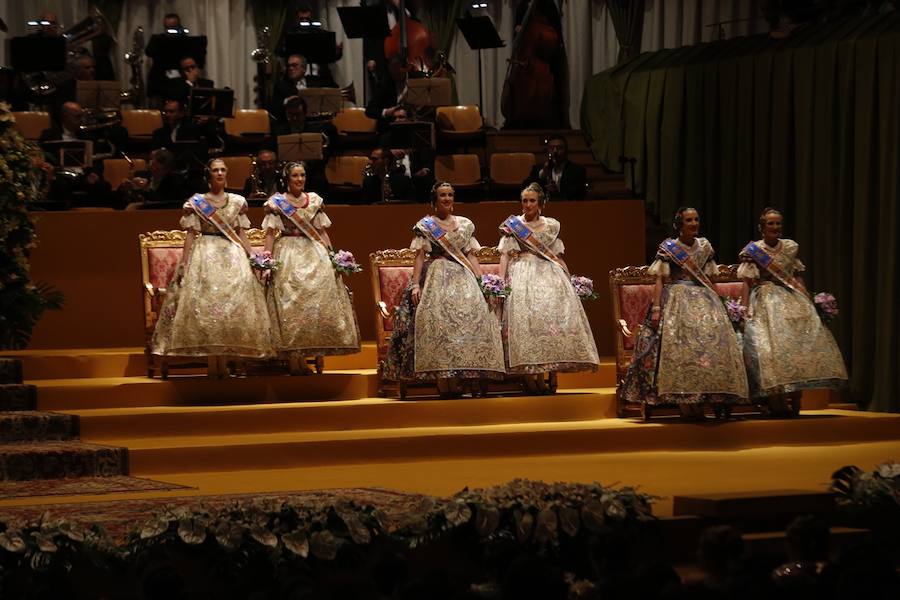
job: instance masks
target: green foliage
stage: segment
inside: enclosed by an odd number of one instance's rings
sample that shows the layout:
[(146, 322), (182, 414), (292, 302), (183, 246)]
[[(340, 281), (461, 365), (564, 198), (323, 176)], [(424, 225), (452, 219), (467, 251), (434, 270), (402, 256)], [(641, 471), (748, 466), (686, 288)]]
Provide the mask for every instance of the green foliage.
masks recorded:
[(32, 284), (29, 277), (29, 254), (35, 243), (35, 228), (27, 209), (28, 205), (37, 200), (40, 192), (36, 186), (38, 168), (34, 163), (35, 147), (24, 139), (14, 127), (14, 118), (8, 105), (0, 102), (0, 349), (14, 349), (24, 347), (28, 342), (35, 325), (45, 310), (61, 308), (63, 300), (62, 294), (49, 287)]

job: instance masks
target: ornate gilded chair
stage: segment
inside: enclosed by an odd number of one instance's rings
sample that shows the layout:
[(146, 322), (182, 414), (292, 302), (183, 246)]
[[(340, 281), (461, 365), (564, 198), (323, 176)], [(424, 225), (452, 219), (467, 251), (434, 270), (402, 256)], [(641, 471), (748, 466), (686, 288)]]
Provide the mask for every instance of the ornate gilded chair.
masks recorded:
[[(426, 395), (437, 395), (437, 388), (433, 381), (414, 382), (389, 380), (385, 378), (382, 367), (393, 331), (393, 319), (395, 311), (412, 276), (415, 257), (415, 252), (409, 249), (383, 250), (370, 254), (371, 278), (376, 314), (376, 336), (378, 359), (378, 396), (395, 394), (404, 400), (412, 388)], [(484, 247), (475, 253), (485, 273), (499, 274), (500, 254), (496, 248)], [(511, 376), (502, 382), (493, 382), (489, 383), (491, 391), (514, 391), (518, 392), (522, 390), (522, 377)], [(556, 374), (552, 373), (548, 376), (547, 386), (549, 390), (555, 392), (557, 383)], [(488, 386), (482, 383), (480, 393), (488, 393)]]
[[(652, 300), (655, 276), (647, 274), (648, 266), (630, 266), (611, 270), (609, 274), (609, 280), (614, 326), (616, 357), (617, 388), (621, 383), (633, 358), (634, 345), (639, 330), (643, 323)], [(719, 272), (712, 279), (720, 296), (741, 298), (742, 282), (737, 276), (737, 265), (719, 265)], [(645, 404), (625, 403), (617, 393), (617, 411), (619, 418), (639, 414), (646, 420), (650, 419), (651, 407)]]
[[(159, 230), (139, 235), (141, 261), (142, 285), (144, 296), (145, 328), (145, 352), (148, 368), (148, 377), (153, 377), (157, 369), (164, 380), (168, 376), (171, 367), (191, 368), (206, 368), (206, 361), (200, 362), (195, 358), (183, 357), (155, 357), (150, 352), (150, 343), (169, 283), (174, 275), (178, 264), (181, 259), (186, 232), (182, 230)], [(248, 229), (247, 234), (252, 247), (261, 251), (265, 243), (265, 232), (258, 229)]]

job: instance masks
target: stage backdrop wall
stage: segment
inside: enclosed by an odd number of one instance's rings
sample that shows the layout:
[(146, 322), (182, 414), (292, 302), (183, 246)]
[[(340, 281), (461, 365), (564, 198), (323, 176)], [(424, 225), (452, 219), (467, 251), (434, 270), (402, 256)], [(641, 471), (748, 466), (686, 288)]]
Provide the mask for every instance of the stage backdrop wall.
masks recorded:
[[(52, 284), (65, 294), (65, 309), (46, 313), (35, 330), (30, 348), (83, 348), (144, 346), (143, 303), (138, 235), (148, 231), (177, 228), (181, 210), (153, 211), (38, 213), (37, 218), (38, 245), (31, 256), (33, 281)], [(607, 273), (611, 268), (642, 263), (644, 243), (644, 215), (641, 201), (610, 201), (562, 202), (550, 205), (547, 214), (562, 221), (562, 237), (568, 250), (566, 258), (573, 273), (592, 277), (601, 299), (585, 304), (600, 354), (613, 355), (612, 323)], [(329, 232), (335, 247), (351, 250), (366, 270), (349, 277), (363, 339), (375, 339), (374, 306), (368, 263), (369, 254), (379, 249), (408, 247), (414, 222), (426, 214), (422, 205), (372, 206), (335, 206), (326, 209), (334, 224)], [(457, 213), (471, 218), (477, 225), (476, 236), (483, 245), (496, 245), (499, 236), (497, 227), (507, 215), (517, 212), (517, 202), (457, 204)], [(251, 223), (261, 223), (262, 209), (251, 209)]]

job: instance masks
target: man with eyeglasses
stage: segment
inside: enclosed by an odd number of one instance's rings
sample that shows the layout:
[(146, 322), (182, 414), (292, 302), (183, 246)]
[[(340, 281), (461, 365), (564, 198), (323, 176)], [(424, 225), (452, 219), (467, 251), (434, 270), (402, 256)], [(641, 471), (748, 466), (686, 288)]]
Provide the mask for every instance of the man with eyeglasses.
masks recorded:
[(587, 188), (586, 168), (569, 160), (568, 155), (567, 141), (561, 134), (554, 134), (548, 138), (545, 145), (547, 152), (547, 160), (541, 165), (534, 166), (530, 175), (523, 183), (523, 187), (533, 182), (539, 183), (551, 197), (559, 199), (581, 199), (585, 197)]
[(186, 101), (190, 94), (192, 88), (214, 88), (214, 81), (201, 77), (201, 71), (197, 60), (190, 56), (182, 58), (179, 62), (179, 66), (180, 78), (169, 80), (166, 89), (165, 97), (170, 98), (178, 98)]
[(308, 64), (306, 58), (300, 55), (294, 54), (287, 58), (285, 74), (280, 80), (275, 83), (270, 112), (277, 121), (284, 122), (285, 118), (285, 103), (288, 98), (296, 96), (302, 89), (325, 87), (323, 81), (308, 74)]

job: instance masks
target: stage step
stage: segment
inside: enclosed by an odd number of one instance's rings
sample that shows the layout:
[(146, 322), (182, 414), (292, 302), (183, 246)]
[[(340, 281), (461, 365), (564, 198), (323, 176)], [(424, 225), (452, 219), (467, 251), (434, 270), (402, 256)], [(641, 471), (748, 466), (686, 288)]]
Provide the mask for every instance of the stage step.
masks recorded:
[[(143, 349), (138, 347), (125, 348), (41, 350), (28, 350), (7, 353), (22, 360), (25, 379), (30, 381), (64, 379), (140, 377), (146, 376), (147, 364)], [(615, 357), (602, 357), (598, 371), (593, 373), (559, 373), (559, 387), (566, 388), (612, 387), (616, 385)], [(325, 357), (325, 372), (375, 369), (377, 365), (377, 348), (374, 342), (367, 342), (362, 345), (361, 352), (356, 354)], [(205, 374), (197, 370), (198, 375)]]
[(447, 400), (432, 399), (399, 401), (395, 399), (367, 398), (356, 400), (228, 406), (165, 406), (75, 410), (67, 412), (80, 418), (82, 433), (87, 439), (126, 437), (137, 432), (143, 437), (327, 431), (506, 424), (513, 423), (581, 421), (612, 418), (616, 412), (614, 387), (600, 389), (560, 392), (552, 396), (526, 396)]
[(832, 494), (821, 490), (772, 490), (768, 492), (735, 492), (674, 497), (673, 511), (676, 516), (684, 516), (691, 515), (713, 520), (731, 522), (737, 518), (766, 518), (774, 516), (813, 514), (829, 514), (834, 508), (834, 498)]
[(121, 447), (109, 447), (72, 441), (43, 441), (0, 444), (0, 480), (9, 481), (19, 481), (37, 479), (52, 479), (74, 477), (88, 477), (121, 475), (128, 474), (128, 450)]
[(22, 410), (24, 411), (0, 412), (0, 443), (49, 440), (68, 440), (77, 439), (79, 434), (79, 425), (77, 416), (65, 414)]
[[(682, 451), (737, 450), (760, 447), (868, 442), (900, 439), (900, 415), (870, 417), (838, 411), (826, 411), (827, 415), (805, 416), (785, 421), (751, 420), (719, 424), (649, 424), (616, 419), (599, 419), (583, 421), (514, 423), (391, 428), (211, 435), (89, 437), (92, 442), (129, 447), (132, 472), (138, 474), (277, 468), (400, 461), (562, 454), (587, 454), (656, 451)], [(554, 397), (545, 397), (547, 402), (554, 402)]]

